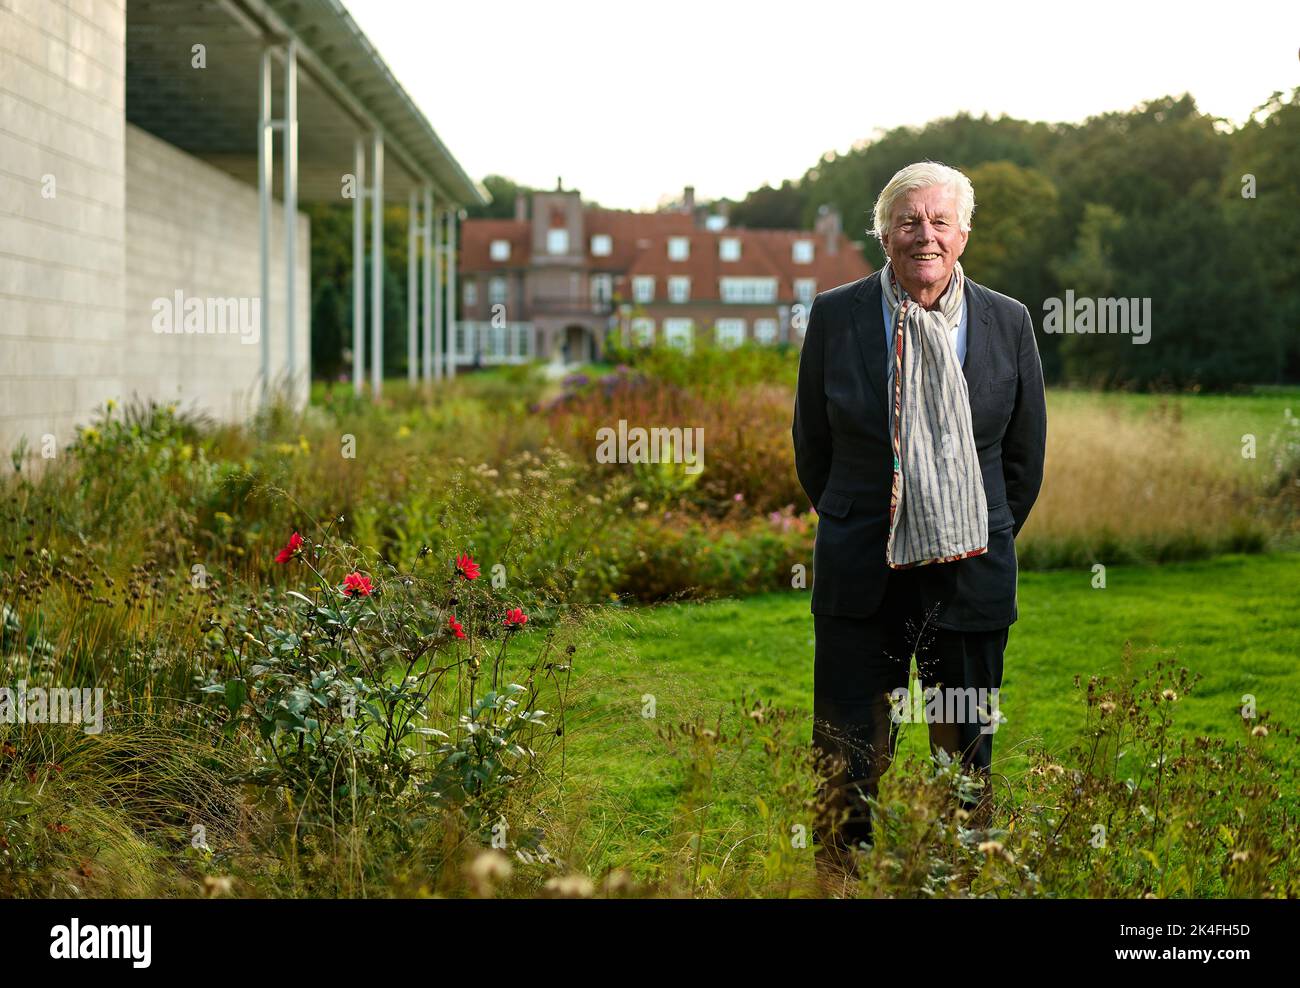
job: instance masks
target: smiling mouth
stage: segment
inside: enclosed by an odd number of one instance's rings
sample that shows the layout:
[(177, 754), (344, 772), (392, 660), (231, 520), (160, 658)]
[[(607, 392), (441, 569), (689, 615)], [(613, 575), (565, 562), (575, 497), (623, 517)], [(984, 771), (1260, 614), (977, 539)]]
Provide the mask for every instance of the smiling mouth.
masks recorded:
[(920, 253), (912, 255), (913, 259), (924, 261), (938, 259), (940, 255), (937, 253)]

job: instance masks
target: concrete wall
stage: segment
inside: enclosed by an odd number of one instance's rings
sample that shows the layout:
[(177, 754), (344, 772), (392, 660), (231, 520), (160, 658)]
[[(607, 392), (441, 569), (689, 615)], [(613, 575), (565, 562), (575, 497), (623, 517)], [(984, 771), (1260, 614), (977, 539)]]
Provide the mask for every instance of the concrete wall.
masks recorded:
[[(155, 299), (196, 299), (257, 298), (260, 293), (258, 191), (125, 122), (125, 4), (119, 0), (0, 0), (0, 458), (27, 436), (30, 458), (38, 460), (45, 436), (60, 450), (109, 397), (123, 403), (136, 395), (203, 409), (221, 419), (236, 420), (255, 406), (259, 388), (260, 344), (234, 334), (156, 334)], [(284, 320), (283, 212), (276, 204), (272, 224), (272, 299), (260, 327), (270, 330), (273, 382), (283, 377), (288, 360)], [(305, 400), (310, 356), (310, 221), (298, 215), (297, 400)]]
[[(132, 125), (126, 125), (126, 276), (124, 337), (126, 391), (179, 402), (182, 408), (200, 407), (223, 419), (236, 420), (254, 409), (258, 398), (261, 347), (257, 336), (236, 333), (156, 333), (156, 300), (172, 303), (178, 289), (186, 300), (217, 298), (257, 299), (260, 294), (258, 191)], [(286, 279), (283, 258), (283, 208), (273, 200), (271, 299), (261, 325), (269, 330), (273, 384), (287, 374), (288, 352), (284, 312)], [(299, 402), (306, 399), (310, 351), (310, 231), (308, 218), (298, 214), (296, 333)]]
[(100, 401), (123, 390), (122, 326), (124, 261), (125, 8), (123, 0), (74, 0), (66, 5), (44, 0), (0, 0), (0, 456), (6, 457), (22, 434), (38, 449), (43, 435), (52, 434), (59, 448), (72, 439), (74, 423), (85, 420)]

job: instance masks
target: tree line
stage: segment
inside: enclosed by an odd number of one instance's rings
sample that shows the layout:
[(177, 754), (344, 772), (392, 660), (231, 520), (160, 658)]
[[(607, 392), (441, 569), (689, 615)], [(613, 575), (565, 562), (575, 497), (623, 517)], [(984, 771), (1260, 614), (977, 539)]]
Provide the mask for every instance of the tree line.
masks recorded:
[[(958, 167), (972, 179), (977, 205), (962, 266), (974, 280), (1025, 302), (1034, 317), (1045, 371), (1052, 381), (1089, 386), (1224, 390), (1244, 385), (1300, 382), (1300, 87), (1287, 95), (1276, 92), (1239, 128), (1200, 112), (1191, 96), (1167, 97), (1070, 125), (962, 115), (885, 132), (841, 155), (828, 153), (799, 180), (757, 190), (730, 209), (733, 226), (769, 227), (810, 226), (821, 204), (838, 206), (849, 232), (875, 267), (885, 260), (878, 242), (868, 234), (875, 197), (896, 170), (924, 158)], [(1148, 341), (1091, 332), (1048, 332), (1067, 299), (1150, 299)]]

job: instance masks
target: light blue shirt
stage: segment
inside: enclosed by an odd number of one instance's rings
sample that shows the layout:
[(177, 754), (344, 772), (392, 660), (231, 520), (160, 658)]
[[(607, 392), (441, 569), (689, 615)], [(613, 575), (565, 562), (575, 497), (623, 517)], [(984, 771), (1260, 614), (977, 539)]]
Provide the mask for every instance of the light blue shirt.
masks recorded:
[[(882, 307), (886, 338), (886, 382), (890, 389), (888, 393), (892, 395), (892, 383), (894, 370), (893, 341), (893, 319), (886, 297), (882, 291)], [(967, 308), (964, 297), (958, 324), (954, 329), (950, 330), (950, 334), (959, 365), (964, 365), (967, 346)], [(887, 404), (892, 409), (892, 401), (887, 398)]]

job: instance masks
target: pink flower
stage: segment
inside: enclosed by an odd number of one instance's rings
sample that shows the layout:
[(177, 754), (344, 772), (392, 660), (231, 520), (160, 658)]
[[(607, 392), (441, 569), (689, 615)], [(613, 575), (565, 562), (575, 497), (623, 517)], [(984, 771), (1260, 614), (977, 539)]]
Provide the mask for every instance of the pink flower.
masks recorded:
[(304, 541), (298, 532), (294, 531), (292, 534), (287, 545), (279, 551), (275, 558), (276, 563), (286, 563), (302, 545)]
[(456, 559), (455, 566), (458, 573), (467, 579), (472, 580), (477, 578), (480, 574), (480, 568), (476, 562), (467, 553), (461, 555)]
[(456, 620), (455, 615), (450, 615), (448, 624), (449, 628), (457, 639), (462, 639), (466, 638), (462, 624)]
[(527, 615), (519, 608), (507, 609), (503, 623), (508, 631), (515, 631), (521, 629), (528, 620)]
[(363, 576), (358, 570), (344, 576), (343, 589), (344, 594), (350, 597), (359, 594), (363, 596), (370, 596), (373, 588), (370, 578)]

